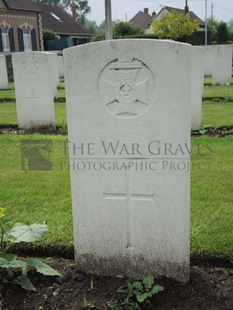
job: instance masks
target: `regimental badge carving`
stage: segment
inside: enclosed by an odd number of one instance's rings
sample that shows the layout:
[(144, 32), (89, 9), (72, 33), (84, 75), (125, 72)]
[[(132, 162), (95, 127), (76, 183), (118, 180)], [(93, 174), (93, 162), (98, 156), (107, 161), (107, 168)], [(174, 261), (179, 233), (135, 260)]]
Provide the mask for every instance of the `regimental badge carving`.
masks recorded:
[(155, 84), (155, 79), (153, 74), (149, 67), (141, 61), (136, 59), (128, 60), (125, 61), (117, 59), (106, 65), (100, 74), (98, 81), (98, 89), (103, 105), (108, 112), (118, 117), (125, 118), (137, 117), (147, 111), (153, 103), (156, 89)]
[(22, 62), (23, 69), (25, 73), (32, 75), (35, 74), (38, 68), (38, 61), (35, 56), (36, 55), (26, 55)]

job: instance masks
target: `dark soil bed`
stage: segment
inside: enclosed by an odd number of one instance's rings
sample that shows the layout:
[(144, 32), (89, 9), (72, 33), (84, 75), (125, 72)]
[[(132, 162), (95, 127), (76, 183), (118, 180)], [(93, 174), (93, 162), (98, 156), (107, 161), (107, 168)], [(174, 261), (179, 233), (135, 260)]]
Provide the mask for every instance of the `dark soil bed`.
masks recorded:
[[(54, 135), (58, 134), (63, 135), (67, 135), (67, 130), (66, 128), (58, 127), (54, 128), (50, 127), (43, 127), (36, 129), (30, 129), (26, 130), (18, 128), (18, 126), (16, 125), (0, 125), (0, 134), (21, 134), (19, 135), (28, 134), (38, 133), (41, 134)], [(218, 127), (210, 126), (205, 126), (205, 127), (198, 130), (192, 130), (191, 133), (192, 136), (204, 136), (202, 135), (213, 137), (222, 137), (233, 136), (233, 125), (228, 125), (230, 126), (222, 126)]]
[[(45, 277), (32, 272), (30, 277), (37, 289), (37, 292), (26, 291), (17, 286), (7, 285), (2, 291), (3, 305), (2, 309), (7, 310), (15, 309), (36, 310), (69, 309), (73, 310), (86, 309), (97, 309), (101, 310), (108, 309), (107, 304), (110, 300), (120, 298), (116, 292), (117, 288), (124, 283), (124, 279), (119, 278), (101, 277), (93, 276), (84, 274), (78, 271), (73, 261), (61, 259), (50, 259), (45, 261), (60, 272), (63, 277)], [(191, 266), (191, 279), (189, 283), (185, 285), (172, 280), (159, 278), (155, 283), (164, 286), (164, 291), (153, 298), (150, 305), (141, 306), (141, 309), (186, 310), (190, 309), (205, 310), (212, 310), (233, 309), (233, 269), (207, 266)], [(85, 298), (94, 305), (94, 308), (83, 308), (83, 302)], [(90, 288), (92, 283), (93, 289)]]

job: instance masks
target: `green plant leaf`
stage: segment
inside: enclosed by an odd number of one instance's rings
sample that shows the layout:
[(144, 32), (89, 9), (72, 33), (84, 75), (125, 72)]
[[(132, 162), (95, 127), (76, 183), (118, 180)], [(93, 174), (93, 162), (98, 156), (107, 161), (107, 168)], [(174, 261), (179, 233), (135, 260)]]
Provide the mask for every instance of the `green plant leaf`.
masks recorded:
[(26, 260), (27, 264), (31, 265), (35, 267), (37, 271), (38, 272), (44, 275), (51, 276), (61, 276), (61, 274), (57, 271), (51, 267), (44, 263), (40, 260), (36, 258), (30, 258)]
[(0, 268), (8, 268), (9, 267), (9, 263), (8, 260), (2, 257), (0, 257)]
[(11, 261), (16, 259), (18, 257), (16, 255), (8, 253), (2, 253), (0, 256), (0, 258), (3, 258), (7, 260), (7, 261)]
[(25, 276), (27, 275), (27, 263), (25, 261), (19, 260), (12, 260), (14, 261), (10, 261), (9, 264), (9, 268), (18, 269), (19, 267), (22, 271), (22, 275)]
[(201, 135), (205, 135), (207, 131), (204, 129), (200, 129), (199, 132)]
[(18, 276), (17, 278), (18, 282), (17, 283), (23, 288), (27, 290), (35, 291), (36, 290), (35, 288), (29, 279), (30, 278), (28, 278), (24, 276)]
[(140, 303), (143, 303), (148, 297), (146, 293), (142, 294), (137, 294), (136, 299), (137, 297), (137, 301)]
[(40, 241), (43, 237), (46, 232), (47, 234), (48, 229), (47, 225), (43, 224), (24, 225), (20, 223), (15, 223), (12, 228), (7, 231), (6, 234), (6, 238), (12, 240), (10, 241), (14, 243), (27, 242), (33, 242)]
[(153, 295), (163, 291), (164, 289), (164, 287), (159, 285), (155, 285), (157, 286), (154, 286), (152, 290), (153, 294)]
[(143, 282), (146, 288), (150, 289), (154, 283), (154, 277), (152, 275), (148, 275), (143, 278)]
[(143, 289), (142, 283), (140, 281), (136, 281), (134, 282), (133, 283), (133, 287), (137, 289), (138, 291), (142, 291)]

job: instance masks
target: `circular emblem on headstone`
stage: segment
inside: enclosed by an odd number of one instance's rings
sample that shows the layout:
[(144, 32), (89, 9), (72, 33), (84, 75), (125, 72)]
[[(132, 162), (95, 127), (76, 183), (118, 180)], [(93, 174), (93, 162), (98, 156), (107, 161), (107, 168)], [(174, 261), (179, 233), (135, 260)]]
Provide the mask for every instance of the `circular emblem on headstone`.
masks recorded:
[(26, 55), (22, 62), (23, 69), (25, 73), (31, 74), (35, 74), (38, 68), (38, 61), (35, 56), (36, 55)]
[(152, 72), (148, 66), (141, 61), (136, 59), (121, 61), (117, 59), (107, 64), (101, 72), (98, 81), (98, 89), (103, 105), (108, 112), (118, 117), (125, 118), (136, 117), (146, 112), (153, 103), (155, 94), (155, 80)]

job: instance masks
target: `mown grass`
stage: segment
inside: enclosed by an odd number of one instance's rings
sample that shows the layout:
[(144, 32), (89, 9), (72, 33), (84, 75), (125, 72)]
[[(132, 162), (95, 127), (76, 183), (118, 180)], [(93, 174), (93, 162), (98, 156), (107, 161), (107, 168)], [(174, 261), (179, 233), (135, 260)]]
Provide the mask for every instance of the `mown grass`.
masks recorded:
[(203, 102), (202, 107), (202, 125), (220, 126), (231, 125), (233, 126), (233, 102), (211, 102), (207, 101), (209, 102)]
[[(16, 221), (25, 223), (46, 222), (49, 227), (49, 233), (41, 245), (46, 246), (50, 245), (63, 246), (71, 245), (73, 240), (71, 206), (70, 181), (67, 160), (68, 156), (65, 148), (66, 136), (51, 136), (35, 134), (22, 136), (16, 135), (0, 135), (0, 158), (1, 162), (0, 171), (0, 207), (6, 208), (7, 220), (11, 223)], [(191, 234), (192, 254), (225, 257), (233, 257), (233, 183), (232, 179), (233, 171), (232, 159), (233, 138), (216, 139), (207, 137), (192, 138), (192, 162), (191, 185)], [(21, 141), (26, 139), (51, 139), (53, 143), (53, 151), (51, 157), (54, 166), (52, 171), (21, 171)]]
[(225, 100), (233, 99), (233, 85), (217, 85), (215, 86), (205, 86), (204, 89), (203, 97), (206, 98), (210, 98), (221, 97), (227, 99)]
[(196, 142), (203, 149), (203, 153), (193, 157), (193, 167), (191, 177), (191, 242), (192, 246), (191, 249), (193, 254), (204, 255), (215, 255), (221, 257), (233, 258), (233, 183), (232, 179), (233, 173), (233, 167), (232, 163), (233, 157), (232, 153), (233, 147), (233, 138), (216, 139), (207, 137), (192, 139), (192, 143)]
[[(16, 104), (14, 103), (0, 103), (0, 125), (17, 125), (17, 119), (16, 108)], [(66, 107), (65, 103), (55, 103), (55, 111), (56, 125), (58, 126), (62, 126), (66, 124), (67, 123), (66, 118)]]
[[(43, 244), (69, 245), (72, 241), (71, 207), (70, 192), (70, 186), (69, 173), (67, 163), (67, 155), (65, 152), (65, 143), (68, 139), (63, 136), (51, 136), (35, 134), (22, 136), (12, 135), (4, 135), (0, 136), (0, 143), (1, 147), (0, 152), (0, 185), (0, 206), (6, 208), (7, 219), (10, 224), (14, 222), (33, 223), (46, 222), (49, 227), (49, 232)], [(52, 140), (53, 144), (52, 149), (51, 159), (53, 163), (53, 171), (27, 171), (21, 170), (21, 144), (22, 140), (42, 140), (40, 139)]]

